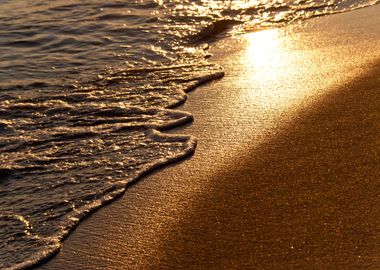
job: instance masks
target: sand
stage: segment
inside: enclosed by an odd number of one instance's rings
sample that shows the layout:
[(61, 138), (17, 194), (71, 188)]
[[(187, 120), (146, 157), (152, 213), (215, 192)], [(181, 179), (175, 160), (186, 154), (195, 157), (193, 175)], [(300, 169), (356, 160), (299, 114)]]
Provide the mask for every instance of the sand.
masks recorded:
[(201, 87), (189, 94), (189, 100), (180, 109), (194, 113), (194, 123), (183, 128), (171, 131), (194, 135), (198, 140), (197, 153), (184, 161), (157, 171), (129, 188), (123, 196), (85, 219), (65, 241), (62, 250), (51, 260), (38, 269), (347, 269), (380, 269), (380, 76), (380, 5), (352, 12), (312, 19), (303, 24), (230, 38), (213, 45), (211, 61), (224, 66), (226, 78)]

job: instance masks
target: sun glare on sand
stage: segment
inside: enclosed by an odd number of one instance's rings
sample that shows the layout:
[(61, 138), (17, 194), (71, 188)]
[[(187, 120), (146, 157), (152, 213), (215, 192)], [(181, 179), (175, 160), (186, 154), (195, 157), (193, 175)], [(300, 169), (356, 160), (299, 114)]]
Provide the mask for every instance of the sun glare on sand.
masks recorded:
[(294, 59), (294, 54), (291, 49), (286, 46), (286, 38), (282, 32), (278, 29), (272, 29), (251, 33), (246, 35), (246, 49), (241, 59), (250, 74), (244, 74), (243, 80), (250, 79), (251, 85), (255, 85), (254, 90), (250, 94), (252, 99), (260, 102), (264, 106), (278, 106), (278, 103), (290, 105), (288, 100), (291, 96), (287, 89), (281, 86), (287, 85), (289, 78), (293, 78), (297, 70)]
[(286, 63), (284, 48), (281, 45), (281, 38), (278, 29), (271, 29), (258, 32), (251, 33), (246, 36), (248, 42), (248, 46), (246, 52), (246, 59), (250, 65), (262, 70), (263, 72), (264, 78), (268, 79), (271, 78), (275, 79), (279, 68), (283, 67)]

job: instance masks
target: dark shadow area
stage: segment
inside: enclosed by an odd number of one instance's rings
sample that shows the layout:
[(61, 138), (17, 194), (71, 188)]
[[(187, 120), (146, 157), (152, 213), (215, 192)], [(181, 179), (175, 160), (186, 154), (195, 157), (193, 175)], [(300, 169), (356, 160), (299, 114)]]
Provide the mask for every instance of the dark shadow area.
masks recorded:
[(279, 136), (269, 140), (258, 149), (248, 150), (221, 173), (212, 177), (209, 191), (197, 199), (197, 203), (173, 230), (160, 247), (161, 258), (152, 263), (152, 269), (171, 268), (214, 269), (380, 269), (380, 263), (380, 65), (376, 65), (364, 75), (332, 92), (308, 108), (301, 111), (291, 124), (286, 126)]

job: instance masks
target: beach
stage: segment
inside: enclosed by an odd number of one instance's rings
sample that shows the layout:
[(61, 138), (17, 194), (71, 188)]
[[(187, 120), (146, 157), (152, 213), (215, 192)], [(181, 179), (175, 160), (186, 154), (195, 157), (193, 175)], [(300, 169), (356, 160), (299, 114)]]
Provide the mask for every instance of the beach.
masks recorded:
[(84, 219), (67, 238), (58, 254), (38, 269), (380, 269), (380, 168), (379, 164), (380, 100), (380, 5), (345, 13), (311, 19), (299, 24), (231, 37), (212, 44), (210, 61), (223, 67), (226, 75), (223, 79), (209, 83), (189, 93), (187, 102), (178, 109), (192, 113), (194, 122), (182, 128), (172, 129), (170, 133), (191, 135), (197, 137), (197, 147), (194, 155), (180, 162), (158, 170), (127, 188), (124, 195)]

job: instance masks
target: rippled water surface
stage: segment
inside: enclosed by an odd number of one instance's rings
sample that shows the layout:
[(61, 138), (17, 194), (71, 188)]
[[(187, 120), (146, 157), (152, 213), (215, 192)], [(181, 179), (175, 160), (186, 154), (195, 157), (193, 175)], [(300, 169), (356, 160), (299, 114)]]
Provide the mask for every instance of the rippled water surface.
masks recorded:
[(350, 10), (376, 3), (363, 0), (330, 1), (324, 0), (268, 1), (231, 1), (201, 0), (187, 1), (165, 0), (120, 1), (78, 0), (42, 0), (26, 1), (0, 0), (0, 268), (22, 268), (35, 264), (59, 250), (63, 237), (89, 212), (122, 193), (128, 184), (150, 170), (191, 154), (195, 148), (195, 140), (192, 136), (166, 135), (159, 131), (191, 121), (191, 114), (172, 109), (185, 101), (187, 91), (211, 80), (223, 77), (222, 68), (206, 63), (208, 45), (216, 39), (235, 33), (270, 27), (277, 27), (316, 16)]

